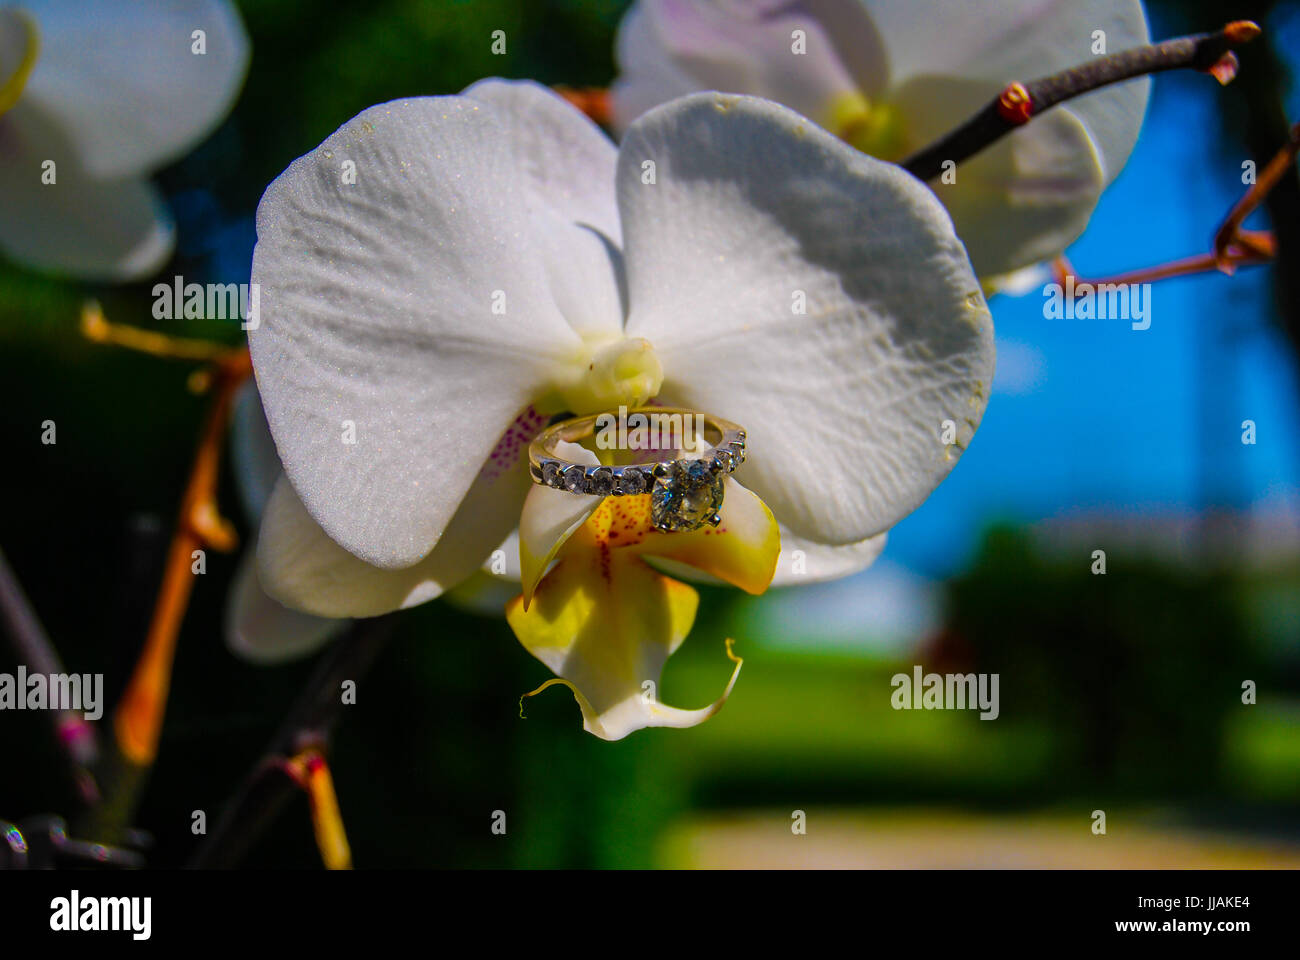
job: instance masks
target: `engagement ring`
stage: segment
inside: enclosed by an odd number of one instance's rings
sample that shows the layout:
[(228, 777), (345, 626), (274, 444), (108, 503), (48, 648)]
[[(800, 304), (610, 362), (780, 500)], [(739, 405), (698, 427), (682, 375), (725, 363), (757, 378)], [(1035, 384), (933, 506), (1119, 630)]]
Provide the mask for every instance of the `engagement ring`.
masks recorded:
[[(534, 482), (573, 493), (605, 497), (651, 494), (651, 523), (661, 532), (684, 532), (719, 523), (724, 491), (723, 478), (744, 462), (746, 433), (740, 426), (720, 418), (677, 408), (646, 407), (579, 417), (552, 424), (534, 439), (529, 449), (530, 474)], [(561, 458), (554, 453), (559, 441), (576, 442), (595, 435), (601, 449), (623, 449), (647, 452), (686, 449), (703, 451), (705, 439), (714, 447), (706, 458), (675, 458), (635, 464), (588, 466)]]

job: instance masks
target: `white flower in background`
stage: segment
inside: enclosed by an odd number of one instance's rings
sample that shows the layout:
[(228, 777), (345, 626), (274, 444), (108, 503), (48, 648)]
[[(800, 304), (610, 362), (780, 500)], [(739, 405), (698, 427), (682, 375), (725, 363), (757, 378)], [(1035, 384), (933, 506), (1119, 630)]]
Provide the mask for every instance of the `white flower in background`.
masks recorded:
[(0, 0), (0, 252), (25, 266), (99, 280), (130, 280), (151, 274), (169, 258), (174, 245), (174, 227), (168, 210), (146, 176), (193, 148), (224, 117), (242, 84), (248, 61), (248, 42), (235, 7), (223, 0), (29, 0), (10, 6)]
[[(240, 559), (227, 600), (225, 616), (225, 634), (228, 647), (239, 656), (256, 663), (273, 663), (314, 651), (341, 632), (348, 624), (347, 620), (323, 618), (287, 608), (266, 594), (256, 574), (255, 552), (248, 549)], [(251, 381), (239, 390), (232, 413), (231, 438), (232, 466), (240, 499), (246, 514), (255, 525), (259, 522), (282, 469), (255, 386)]]
[[(982, 109), (1011, 81), (1029, 81), (1089, 61), (1102, 42), (1108, 54), (1150, 42), (1144, 14), (1137, 0), (637, 0), (620, 27), (616, 52), (622, 73), (611, 89), (615, 124), (624, 128), (646, 109), (701, 89), (757, 95), (787, 104), (870, 155), (896, 162), (939, 139)], [(1120, 172), (1137, 140), (1151, 84), (1146, 77), (1097, 91), (1055, 107), (955, 169), (955, 183), (930, 183), (949, 211), (979, 276), (988, 280), (1058, 255), (1083, 232), (1102, 191)], [(795, 51), (801, 30), (804, 53)]]
[[(794, 583), (861, 570), (879, 553), (885, 531), (922, 502), (954, 465), (982, 417), (993, 369), (991, 318), (965, 252), (934, 195), (901, 170), (865, 156), (780, 105), (746, 97), (694, 96), (671, 103), (633, 123), (618, 150), (582, 114), (536, 84), (484, 81), (459, 96), (396, 101), (366, 110), (293, 165), (267, 190), (258, 211), (253, 280), (261, 285), (261, 326), (249, 334), (258, 387), (285, 471), (266, 507), (257, 548), (262, 585), (277, 601), (323, 617), (368, 616), (418, 604), (467, 580), (518, 525), (524, 595), (510, 619), (524, 646), (580, 689), (588, 729), (612, 740), (643, 725), (698, 723), (699, 714), (662, 707), (626, 708), (690, 626), (694, 604), (678, 592), (664, 616), (649, 616), (645, 590), (671, 589), (642, 574), (641, 554), (663, 556), (758, 593), (772, 577)], [(527, 474), (526, 445), (554, 413), (595, 413), (648, 401), (706, 411), (746, 427), (749, 459), (729, 483), (718, 531), (653, 536), (626, 514), (637, 535), (627, 563), (592, 564), (615, 513), (636, 514), (632, 503), (601, 512), (602, 500), (532, 485)], [(954, 445), (939, 441), (945, 419), (958, 426)]]

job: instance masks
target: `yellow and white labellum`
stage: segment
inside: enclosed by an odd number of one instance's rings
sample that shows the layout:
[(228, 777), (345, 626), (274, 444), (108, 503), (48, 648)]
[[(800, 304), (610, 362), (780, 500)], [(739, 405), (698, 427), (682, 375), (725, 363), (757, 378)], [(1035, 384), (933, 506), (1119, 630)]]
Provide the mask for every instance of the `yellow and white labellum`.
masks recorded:
[(573, 510), (581, 510), (584, 498), (537, 485), (529, 492), (519, 530), (524, 593), (507, 606), (507, 620), (523, 646), (556, 673), (559, 679), (539, 687), (533, 694), (558, 681), (570, 687), (582, 711), (586, 730), (605, 740), (618, 740), (638, 729), (655, 726), (686, 727), (701, 723), (720, 709), (735, 683), (739, 661), (721, 698), (700, 710), (684, 710), (662, 704), (657, 688), (667, 658), (680, 646), (693, 624), (699, 600), (696, 590), (655, 570), (643, 558), (649, 556), (672, 559), (757, 595), (770, 585), (780, 552), (780, 530), (770, 511), (756, 495), (728, 477), (720, 525), (685, 533), (664, 534), (651, 527), (649, 495), (610, 498), (585, 505), (590, 514), (575, 525)]
[[(728, 476), (719, 525), (685, 533), (662, 533), (651, 526), (649, 495), (598, 500), (539, 485), (532, 487), (525, 501), (519, 532), (521, 594), (506, 606), (507, 619), (522, 645), (559, 675), (523, 696), (531, 697), (558, 683), (570, 688), (583, 715), (585, 730), (605, 740), (617, 740), (646, 727), (690, 727), (703, 722), (721, 709), (738, 678), (741, 661), (728, 651), (736, 666), (723, 693), (712, 704), (694, 711), (666, 705), (659, 698), (658, 683), (664, 665), (688, 635), (699, 603), (696, 590), (665, 573), (665, 569), (706, 581), (733, 584), (755, 595), (767, 589), (777, 572), (783, 536), (774, 517), (760, 498)], [(593, 452), (577, 444), (561, 442), (555, 452), (565, 459), (590, 466), (600, 462)]]

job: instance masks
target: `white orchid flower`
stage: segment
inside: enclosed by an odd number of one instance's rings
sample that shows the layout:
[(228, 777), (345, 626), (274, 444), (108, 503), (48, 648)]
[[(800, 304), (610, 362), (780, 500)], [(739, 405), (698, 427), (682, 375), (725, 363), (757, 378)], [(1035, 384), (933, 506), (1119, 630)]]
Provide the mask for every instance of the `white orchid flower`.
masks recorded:
[[(921, 503), (955, 464), (982, 416), (993, 371), (991, 318), (965, 252), (935, 196), (904, 171), (861, 154), (785, 107), (753, 98), (698, 95), (673, 102), (638, 119), (617, 149), (590, 121), (544, 87), (486, 80), (457, 96), (394, 101), (363, 112), (294, 164), (267, 191), (258, 210), (253, 280), (261, 286), (261, 325), (249, 334), (258, 386), (285, 473), (267, 502), (257, 550), (262, 584), (282, 604), (324, 617), (370, 616), (423, 602), (469, 579), (518, 525), (523, 595), (510, 609), (511, 624), (528, 649), (575, 687), (590, 731), (612, 740), (644, 725), (695, 723), (709, 712), (675, 711), (643, 699), (643, 687), (690, 627), (694, 591), (651, 571), (639, 558), (653, 553), (758, 593), (774, 577), (782, 537), (802, 555), (788, 558), (791, 578), (841, 575), (872, 561), (887, 529)], [(530, 483), (525, 447), (555, 413), (592, 413), (649, 402), (709, 412), (745, 425), (749, 457), (728, 483), (720, 527), (707, 533), (650, 534), (632, 496), (605, 501)], [(573, 444), (572, 457), (592, 462), (595, 453)], [(940, 442), (946, 420), (956, 432), (953, 444)], [(630, 549), (611, 551), (614, 529)]]
[(175, 241), (172, 217), (147, 176), (193, 147), (224, 117), (242, 83), (248, 60), (248, 41), (236, 10), (225, 0), (26, 0), (10, 6), (0, 0), (0, 252), (25, 266), (98, 280), (123, 281), (150, 275), (170, 257)]
[[(696, 90), (709, 89), (757, 95), (790, 105), (870, 155), (896, 162), (939, 139), (991, 102), (1009, 82), (1035, 79), (1084, 63), (1100, 51), (1112, 53), (1150, 42), (1139, 0), (648, 0), (637, 0), (620, 27), (616, 50), (622, 74), (611, 89), (615, 125), (625, 127), (645, 110)], [(950, 212), (979, 277), (991, 280), (1059, 254), (1083, 232), (1103, 189), (1118, 175), (1136, 143), (1151, 86), (1146, 77), (1100, 90), (1055, 107), (955, 169), (953, 181), (930, 184)]]

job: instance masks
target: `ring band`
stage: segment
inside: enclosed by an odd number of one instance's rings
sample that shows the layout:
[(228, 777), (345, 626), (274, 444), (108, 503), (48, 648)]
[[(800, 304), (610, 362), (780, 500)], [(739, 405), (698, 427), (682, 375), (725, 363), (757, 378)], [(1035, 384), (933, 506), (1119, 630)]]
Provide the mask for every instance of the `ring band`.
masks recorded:
[[(746, 458), (746, 432), (739, 425), (720, 418), (680, 408), (646, 407), (572, 418), (549, 426), (531, 442), (529, 450), (530, 475), (534, 483), (574, 493), (604, 497), (652, 494), (652, 521), (659, 530), (671, 532), (697, 529), (706, 523), (718, 525), (717, 507), (721, 507), (724, 477), (733, 472)], [(559, 441), (575, 442), (615, 428), (620, 443), (609, 448), (658, 450), (678, 448), (673, 437), (685, 438), (692, 421), (703, 435), (687, 446), (695, 446), (701, 439), (709, 439), (715, 447), (707, 459), (678, 458), (637, 464), (588, 466), (555, 455)], [(667, 442), (642, 447), (632, 442), (644, 437)], [(639, 415), (646, 426), (631, 426)]]

